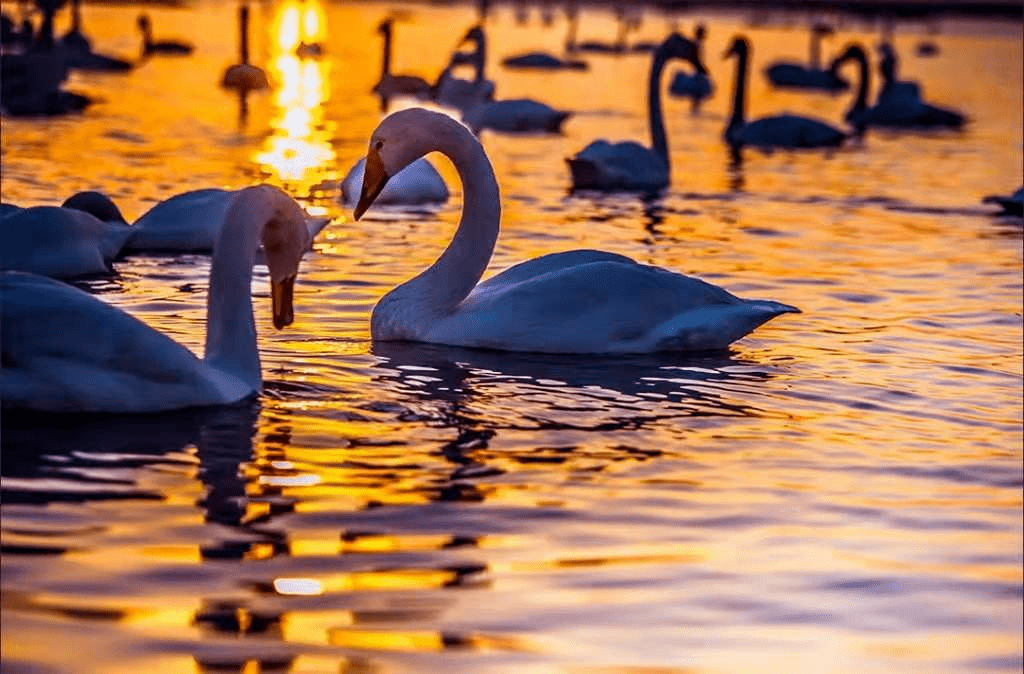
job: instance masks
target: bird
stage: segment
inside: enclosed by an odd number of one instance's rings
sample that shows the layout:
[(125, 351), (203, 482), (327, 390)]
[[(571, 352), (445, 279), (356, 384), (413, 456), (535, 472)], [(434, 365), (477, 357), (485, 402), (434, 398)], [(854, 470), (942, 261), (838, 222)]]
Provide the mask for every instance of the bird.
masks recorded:
[(724, 133), (724, 138), (734, 151), (743, 146), (754, 146), (762, 149), (781, 148), (814, 148), (839, 146), (848, 138), (847, 134), (824, 122), (802, 116), (787, 114), (746, 121), (745, 112), (746, 83), (748, 72), (749, 44), (744, 37), (738, 36), (733, 41), (725, 56), (735, 56), (737, 60), (736, 76), (734, 82), (734, 99), (731, 117)]
[(21, 272), (0, 272), (0, 328), (3, 374), (0, 378), (0, 399), (4, 408), (77, 413), (145, 413), (235, 403), (260, 391), (262, 380), (251, 294), (252, 267), (261, 241), (267, 252), (274, 325), (279, 330), (293, 321), (292, 296), (299, 263), (308, 242), (304, 213), (295, 201), (276, 188), (261, 184), (238, 191), (218, 241), (210, 270), (205, 355), (201, 360), (187, 348), (124, 311), (74, 287), (49, 278)]
[(561, 131), (562, 124), (573, 113), (555, 109), (544, 103), (530, 99), (523, 98), (482, 102), (463, 113), (463, 120), (476, 134), (485, 129), (503, 132), (518, 133), (541, 132), (557, 133)]
[(640, 264), (625, 256), (596, 250), (576, 250), (546, 255), (520, 263), (479, 284), (491, 257), (500, 229), (501, 199), (493, 168), (482, 146), (470, 130), (447, 115), (412, 107), (384, 118), (369, 140), (365, 177), (354, 217), (361, 218), (391, 177), (422, 155), (436, 150), (451, 158), (462, 180), (465, 201), (458, 229), (446, 250), (428, 269), (387, 293), (372, 309), (370, 332), (375, 341), (409, 341), (510, 351), (561, 353), (627, 353), (720, 350), (771, 318), (798, 309), (778, 302), (739, 299), (720, 287), (661, 268)]
[(822, 69), (820, 65), (820, 42), (822, 37), (833, 33), (832, 28), (824, 24), (816, 24), (811, 28), (810, 61), (809, 65), (787, 62), (776, 63), (766, 68), (765, 73), (771, 83), (776, 87), (821, 90), (833, 93), (849, 89), (849, 82), (837, 74), (834, 62), (829, 68)]
[[(867, 102), (870, 85), (870, 70), (865, 50), (860, 45), (852, 44), (835, 60), (840, 65), (849, 61), (858, 62), (860, 78), (857, 95), (851, 107), (845, 114), (845, 119), (854, 127), (856, 134), (862, 134), (870, 127), (881, 127), (893, 129), (925, 129), (945, 127), (958, 128), (966, 119), (959, 113), (926, 103), (920, 99), (919, 87), (913, 82), (896, 83), (890, 79), (891, 84), (907, 86), (892, 86), (886, 91), (884, 85), (876, 103), (870, 107)], [(892, 77), (892, 64), (882, 67)]]
[(997, 215), (1011, 215), (1020, 216), (1024, 215), (1024, 186), (1011, 195), (991, 195), (983, 198), (983, 203), (991, 203), (1000, 206), (1003, 210)]
[(239, 9), (239, 52), (240, 62), (229, 67), (225, 72), (221, 83), (222, 87), (243, 91), (260, 90), (268, 88), (269, 84), (266, 74), (262, 69), (249, 63), (249, 39), (248, 35), (249, 17), (249, 10), (248, 5), (242, 5)]
[[(543, 51), (535, 51), (507, 57), (502, 60), (502, 65), (507, 68), (515, 69), (566, 70), (587, 70), (589, 67), (588, 62), (570, 57), (560, 57)], [(565, 51), (571, 53), (575, 47), (575, 37), (577, 22), (576, 12), (568, 11), (568, 31), (565, 44)]]
[(625, 190), (655, 191), (668, 186), (670, 177), (670, 158), (661, 105), (661, 74), (669, 59), (677, 58), (690, 62), (698, 72), (707, 72), (698, 57), (696, 44), (678, 34), (671, 34), (653, 54), (648, 81), (648, 117), (652, 144), (649, 148), (632, 141), (612, 143), (602, 140), (594, 141), (572, 158), (567, 160), (574, 189)]
[(128, 72), (134, 67), (130, 61), (98, 53), (93, 51), (91, 42), (84, 34), (81, 29), (81, 23), (80, 0), (72, 0), (72, 23), (68, 32), (61, 38), (60, 43), (65, 50), (67, 66), (77, 69), (104, 72)]
[[(442, 177), (428, 160), (421, 158), (411, 163), (389, 181), (377, 198), (376, 203), (388, 205), (419, 205), (443, 203), (449, 199), (449, 190)], [(362, 157), (347, 173), (341, 184), (341, 201), (351, 207), (357, 205), (364, 177), (366, 158)]]
[[(690, 98), (693, 112), (697, 113), (703, 100), (710, 97), (714, 90), (714, 86), (706, 72), (696, 72), (691, 74), (683, 71), (677, 71), (670, 80), (669, 93), (674, 96), (685, 98)], [(693, 41), (695, 45), (698, 60), (703, 61), (703, 44), (706, 37), (706, 27), (702, 24), (697, 26)]]
[[(158, 203), (131, 224), (128, 237), (122, 248), (123, 253), (152, 252), (193, 252), (204, 253), (212, 251), (234, 203), (240, 191), (215, 188), (205, 188), (175, 195)], [(87, 203), (76, 202), (75, 196), (65, 202), (65, 207), (81, 209), (98, 218), (104, 219), (103, 213), (120, 212), (109, 198), (99, 193), (93, 193), (94, 197)], [(329, 218), (311, 218), (306, 216), (308, 239), (310, 243), (329, 221)]]
[(610, 43), (594, 40), (585, 41), (577, 43), (574, 40), (572, 51), (577, 51), (602, 54), (624, 54), (627, 49), (626, 42), (627, 34), (635, 26), (627, 18), (626, 13), (621, 8), (615, 11), (618, 22), (617, 35), (615, 41)]
[[(473, 26), (460, 41), (459, 46), (468, 41), (473, 41), (475, 45), (474, 51), (468, 54), (456, 51), (451, 58), (448, 65), (443, 69), (432, 87), (432, 98), (438, 104), (464, 111), (486, 101), (493, 100), (495, 89), (494, 82), (485, 78), (486, 52), (486, 39), (481, 26)], [(465, 80), (452, 76), (451, 71), (460, 64), (469, 64), (475, 66), (475, 76), (473, 80)]]
[(94, 214), (66, 204), (62, 207), (44, 206), (21, 208), (5, 203), (0, 218), (0, 270), (24, 272), (61, 279), (107, 274), (113, 271), (112, 264), (132, 232), (115, 206), (111, 212), (101, 200), (88, 204), (97, 193), (81, 193), (74, 196), (75, 203), (87, 205), (108, 219), (102, 219)]
[(378, 31), (383, 37), (382, 75), (380, 79), (374, 87), (372, 91), (378, 95), (387, 98), (402, 95), (406, 95), (422, 99), (429, 98), (432, 86), (422, 78), (408, 75), (394, 75), (390, 73), (393, 33), (393, 18), (388, 17), (379, 24)]
[(192, 53), (194, 49), (193, 45), (188, 43), (174, 40), (154, 41), (152, 37), (152, 30), (151, 21), (146, 13), (141, 13), (137, 20), (137, 24), (143, 35), (143, 43), (142, 52), (143, 56), (147, 56), (155, 54), (180, 55), (188, 55)]

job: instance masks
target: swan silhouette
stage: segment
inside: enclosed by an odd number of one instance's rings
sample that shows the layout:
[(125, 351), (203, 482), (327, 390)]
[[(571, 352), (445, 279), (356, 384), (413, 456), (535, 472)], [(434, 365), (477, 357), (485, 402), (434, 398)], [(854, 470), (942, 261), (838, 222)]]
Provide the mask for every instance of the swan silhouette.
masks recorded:
[(371, 91), (382, 97), (389, 98), (402, 95), (406, 95), (418, 98), (426, 98), (430, 96), (431, 88), (430, 84), (423, 79), (415, 76), (405, 75), (394, 75), (390, 73), (391, 65), (394, 18), (388, 17), (379, 24), (378, 31), (383, 37), (382, 71), (380, 79)]

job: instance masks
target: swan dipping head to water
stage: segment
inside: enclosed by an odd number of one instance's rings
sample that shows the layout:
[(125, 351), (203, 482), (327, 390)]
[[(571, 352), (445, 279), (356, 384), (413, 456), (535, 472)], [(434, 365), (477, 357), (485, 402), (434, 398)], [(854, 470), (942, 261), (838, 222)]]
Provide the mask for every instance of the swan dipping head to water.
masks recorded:
[(644, 265), (618, 254), (593, 250), (576, 250), (550, 254), (522, 262), (480, 283), (498, 239), (501, 211), (500, 191), (493, 169), (478, 139), (464, 126), (446, 115), (415, 108), (397, 112), (383, 120), (370, 139), (362, 190), (354, 217), (361, 217), (393, 175), (428, 152), (440, 151), (452, 160), (463, 183), (464, 205), (459, 227), (448, 247), (428, 269), (387, 293), (372, 310), (371, 336), (378, 341), (407, 341), (511, 351), (558, 353), (642, 353), (658, 351), (701, 351), (721, 349), (777, 315), (799, 310), (779, 302), (741, 299), (709, 283), (665, 269)]

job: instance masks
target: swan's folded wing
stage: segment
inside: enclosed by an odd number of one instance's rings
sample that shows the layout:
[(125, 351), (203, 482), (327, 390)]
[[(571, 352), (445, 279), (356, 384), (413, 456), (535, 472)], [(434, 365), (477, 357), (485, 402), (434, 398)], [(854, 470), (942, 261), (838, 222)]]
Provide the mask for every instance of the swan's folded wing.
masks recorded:
[(192, 191), (176, 195), (155, 205), (131, 225), (133, 233), (124, 247), (129, 250), (144, 251), (181, 251), (208, 252), (212, 250), (234, 197), (235, 191), (212, 188)]
[(623, 264), (637, 264), (631, 258), (614, 253), (589, 249), (581, 249), (550, 254), (524, 261), (510, 267), (481, 283), (473, 290), (472, 295), (497, 291), (504, 287), (554, 271), (558, 271), (594, 262), (617, 262)]
[(31, 274), (7, 273), (0, 275), (0, 295), (3, 299), (0, 329), (3, 375), (0, 379), (0, 399), (5, 407), (25, 407), (50, 411), (130, 411), (169, 409), (220, 402), (217, 383), (211, 380), (211, 369), (186, 348), (128, 314), (72, 286)]

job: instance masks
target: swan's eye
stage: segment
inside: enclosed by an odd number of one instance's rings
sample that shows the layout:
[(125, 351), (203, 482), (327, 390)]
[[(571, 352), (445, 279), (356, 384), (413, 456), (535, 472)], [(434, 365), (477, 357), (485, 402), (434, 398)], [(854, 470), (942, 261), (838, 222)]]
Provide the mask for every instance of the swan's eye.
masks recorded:
[(382, 148), (384, 143), (383, 140), (377, 140), (375, 144), (375, 150), (380, 151)]

